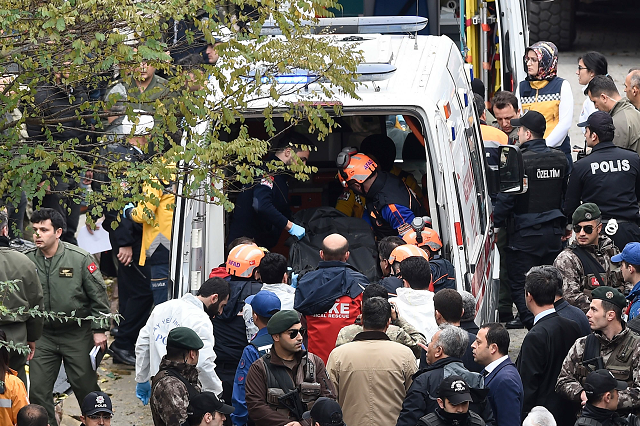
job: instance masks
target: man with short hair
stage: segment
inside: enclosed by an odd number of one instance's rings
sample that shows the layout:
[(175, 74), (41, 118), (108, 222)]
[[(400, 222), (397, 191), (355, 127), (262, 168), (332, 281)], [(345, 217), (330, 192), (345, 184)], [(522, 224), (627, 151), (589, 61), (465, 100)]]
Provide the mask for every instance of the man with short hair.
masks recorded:
[(627, 297), (630, 303), (627, 311), (627, 315), (629, 321), (640, 316), (640, 243), (636, 242), (631, 242), (626, 245), (621, 253), (612, 257), (610, 261), (617, 263), (621, 262), (620, 269), (625, 282), (634, 285)]
[(199, 355), (199, 350), (203, 348), (204, 344), (196, 332), (186, 327), (176, 327), (169, 332), (166, 342), (166, 354), (160, 362), (159, 371), (152, 379), (152, 385), (150, 402), (153, 421), (155, 426), (164, 426), (179, 425), (187, 419), (187, 408), (191, 399), (201, 392), (201, 387), (198, 378), (198, 372), (197, 367)]
[(629, 72), (625, 80), (625, 93), (630, 103), (638, 110), (640, 110), (640, 68), (632, 68)]
[(591, 100), (597, 109), (610, 114), (616, 129), (613, 142), (617, 146), (634, 151), (640, 154), (640, 113), (629, 100), (621, 97), (615, 84), (610, 76), (606, 75), (597, 75), (590, 82), (584, 92)]
[(566, 194), (564, 212), (569, 219), (581, 203), (595, 203), (601, 209), (606, 234), (611, 237), (620, 250), (630, 241), (640, 241), (640, 229), (638, 225), (640, 217), (637, 206), (640, 199), (640, 158), (637, 153), (615, 146), (612, 141), (615, 129), (612, 117), (603, 111), (596, 111), (590, 115), (587, 121), (577, 124), (585, 129), (586, 144), (592, 148), (591, 154), (575, 163), (574, 169), (570, 177)]
[(445, 377), (452, 375), (460, 375), (479, 397), (472, 406), (472, 410), (480, 414), (486, 422), (493, 422), (490, 406), (484, 397), (487, 393), (484, 389), (484, 379), (481, 374), (468, 371), (464, 366), (461, 360), (468, 346), (468, 333), (460, 328), (449, 324), (442, 324), (429, 343), (427, 353), (427, 367), (418, 371), (413, 377), (413, 382), (408, 390), (395, 426), (415, 426), (420, 418), (429, 413), (433, 413), (438, 406), (436, 399), (439, 385)]
[(20, 409), (17, 415), (17, 426), (49, 426), (47, 412), (45, 408), (39, 405), (35, 404), (30, 404), (25, 406)]
[(505, 249), (508, 266), (508, 276), (511, 287), (511, 296), (519, 312), (519, 318), (507, 323), (507, 328), (519, 328), (523, 325), (529, 329), (533, 326), (533, 316), (527, 308), (524, 291), (526, 273), (534, 266), (551, 263), (562, 249), (562, 237), (566, 219), (562, 211), (563, 198), (569, 167), (566, 156), (561, 151), (548, 147), (543, 136), (547, 126), (545, 118), (541, 113), (532, 110), (518, 119), (512, 120), (512, 125), (519, 128), (518, 133), (525, 171), (528, 178), (528, 189), (526, 193), (516, 195), (500, 193), (494, 207), (494, 221), (496, 227), (507, 227), (508, 235), (508, 244)]
[(316, 402), (310, 411), (305, 412), (302, 419), (311, 420), (311, 426), (345, 426), (341, 406), (334, 400), (329, 398), (321, 397)]
[[(419, 358), (421, 350), (420, 345), (426, 345), (427, 343), (424, 336), (418, 331), (413, 326), (400, 316), (398, 307), (391, 303), (391, 323), (387, 329), (386, 333), (390, 340), (403, 344), (412, 350), (416, 358)], [(336, 347), (340, 346), (353, 341), (356, 336), (363, 331), (362, 323), (361, 319), (356, 319), (356, 323), (346, 326), (341, 329), (336, 340)], [(381, 284), (370, 284), (365, 289), (363, 293), (363, 303), (368, 299), (375, 297), (380, 297), (388, 300), (389, 296), (387, 291)]]
[(43, 307), (44, 312), (62, 313), (79, 318), (93, 316), (96, 320), (88, 321), (45, 319), (41, 337), (37, 342), (38, 349), (30, 362), (30, 400), (46, 408), (51, 426), (57, 426), (53, 401), (53, 389), (61, 363), (64, 361), (67, 376), (79, 405), (87, 394), (100, 389), (88, 355), (95, 346), (100, 346), (104, 351), (107, 342), (106, 329), (109, 323), (103, 319), (110, 313), (105, 284), (94, 257), (83, 249), (60, 240), (65, 224), (64, 219), (58, 211), (46, 207), (33, 212), (31, 219), (36, 247), (25, 254), (35, 264), (44, 294)]
[[(499, 166), (500, 158), (500, 147), (503, 145), (508, 145), (509, 141), (508, 136), (503, 132), (495, 127), (488, 125), (486, 119), (486, 110), (484, 98), (478, 94), (474, 94), (474, 103), (479, 116), (481, 133), (488, 165), (493, 166)], [(491, 194), (494, 199), (496, 194)]]
[(84, 399), (81, 405), (81, 416), (82, 426), (110, 426), (113, 414), (112, 407), (112, 403), (109, 396), (105, 393), (100, 391), (95, 391), (88, 394)]
[[(460, 327), (461, 318), (464, 312), (462, 297), (457, 290), (449, 289), (442, 289), (433, 298), (435, 314), (435, 320), (438, 325), (446, 323)], [(470, 371), (481, 372), (484, 368), (474, 360), (472, 345), (477, 336), (467, 331), (468, 337), (468, 346), (462, 358), (463, 364)], [(421, 368), (426, 367), (426, 359), (421, 358)]]
[(439, 386), (437, 400), (438, 406), (434, 412), (428, 414), (420, 418), (418, 424), (420, 426), (484, 426), (485, 422), (479, 415), (469, 409), (471, 400), (473, 401), (469, 387), (461, 376), (452, 375), (442, 380)]
[(0, 326), (5, 332), (9, 341), (28, 345), (30, 350), (28, 354), (24, 354), (11, 350), (9, 360), (9, 367), (17, 372), (20, 379), (25, 383), (27, 382), (25, 367), (26, 362), (32, 359), (35, 353), (36, 342), (42, 334), (43, 318), (25, 313), (17, 313), (20, 308), (28, 310), (37, 308), (42, 309), (43, 299), (43, 292), (36, 266), (27, 256), (11, 248), (8, 232), (8, 219), (4, 211), (0, 211), (0, 282), (15, 281), (17, 288), (9, 293), (2, 302), (3, 307), (9, 312), (5, 315), (0, 316)]
[[(267, 325), (267, 330), (274, 340), (271, 351), (252, 364), (247, 375), (245, 387), (246, 391), (246, 401), (250, 419), (258, 426), (286, 425), (291, 426), (310, 426), (309, 422), (303, 419), (303, 415), (318, 398), (323, 396), (335, 399), (335, 390), (329, 378), (323, 361), (318, 356), (302, 349), (302, 344), (305, 331), (302, 327), (297, 311), (291, 310), (283, 310), (273, 315)], [(290, 391), (298, 388), (304, 391), (289, 394)], [(278, 398), (286, 394), (290, 395), (286, 398)]]
[(497, 122), (495, 126), (503, 131), (508, 136), (509, 144), (519, 144), (518, 137), (518, 127), (514, 127), (510, 120), (519, 118), (520, 114), (519, 106), (517, 97), (512, 92), (506, 91), (497, 91), (491, 101), (493, 112)]
[(200, 380), (203, 390), (220, 394), (222, 390), (222, 384), (215, 371), (215, 360), (213, 328), (211, 318), (221, 314), (229, 298), (229, 285), (227, 281), (217, 276), (204, 282), (195, 296), (190, 293), (185, 294), (182, 298), (170, 300), (155, 307), (146, 324), (141, 330), (136, 343), (136, 396), (146, 405), (149, 400), (151, 392), (150, 378), (158, 372), (161, 359), (166, 353), (165, 340), (172, 329), (176, 327), (186, 327), (192, 329), (204, 343), (204, 347), (200, 350), (197, 367), (200, 372)]
[(569, 303), (581, 309), (586, 313), (589, 308), (591, 290), (595, 288), (606, 285), (619, 288), (624, 290), (624, 283), (616, 266), (612, 263), (611, 258), (620, 252), (609, 237), (600, 233), (602, 228), (601, 213), (597, 205), (592, 203), (585, 203), (576, 209), (572, 216), (573, 230), (575, 234), (575, 240), (568, 245), (558, 256), (554, 262), (554, 266), (559, 270), (563, 277), (563, 290), (564, 296)]
[(203, 392), (190, 399), (187, 411), (187, 422), (182, 425), (195, 426), (223, 426), (227, 416), (234, 414), (234, 408), (219, 400), (213, 392)]
[(378, 251), (379, 263), (383, 277), (379, 283), (384, 286), (391, 295), (395, 295), (398, 288), (403, 286), (402, 280), (395, 275), (393, 266), (389, 261), (392, 252), (399, 246), (405, 245), (406, 243), (400, 236), (386, 236), (378, 242)]
[(520, 426), (521, 415), (524, 397), (522, 381), (515, 365), (510, 359), (508, 353), (510, 341), (509, 333), (500, 323), (487, 323), (481, 327), (472, 345), (474, 358), (477, 363), (484, 366), (485, 382), (485, 387), (489, 388), (488, 398), (496, 421), (496, 426)]
[(463, 290), (459, 292), (462, 297), (463, 307), (463, 314), (460, 321), (460, 327), (472, 334), (477, 335), (479, 328), (475, 322), (476, 312), (476, 300), (472, 293)]
[(615, 372), (617, 377), (627, 382), (629, 388), (619, 393), (618, 410), (637, 413), (640, 408), (640, 337), (626, 327), (622, 317), (622, 311), (627, 307), (627, 301), (622, 293), (613, 287), (601, 286), (592, 291), (592, 298), (589, 310), (587, 314), (593, 333), (576, 341), (570, 349), (565, 359), (556, 384), (556, 391), (572, 401), (586, 403), (587, 397), (582, 383), (590, 371), (603, 368)]
[[(305, 235), (305, 229), (291, 221), (291, 213), (289, 205), (289, 194), (288, 178), (286, 173), (270, 173), (265, 171), (262, 177), (256, 178), (256, 182), (244, 186), (238, 195), (227, 239), (228, 242), (242, 236), (253, 238), (258, 246), (270, 249), (276, 245), (283, 230), (294, 236), (299, 240)], [(275, 151), (265, 161), (279, 167), (286, 167), (296, 163), (306, 164), (310, 155), (309, 147), (313, 144), (304, 136), (295, 132), (289, 132), (280, 138), (273, 147)]]
[(245, 382), (246, 376), (251, 365), (262, 356), (270, 352), (273, 340), (266, 327), (269, 320), (274, 314), (281, 310), (281, 302), (275, 293), (265, 290), (261, 290), (256, 295), (250, 296), (246, 299), (246, 307), (251, 308), (252, 319), (252, 323), (258, 330), (248, 345), (244, 349), (236, 370), (233, 386), (232, 399), (232, 404), (235, 410), (231, 415), (231, 420), (234, 425), (238, 426), (242, 426), (248, 423), (248, 413), (245, 398)]
[(555, 381), (561, 368), (564, 358), (572, 345), (581, 335), (579, 327), (575, 322), (559, 316), (555, 311), (553, 305), (557, 284), (554, 278), (557, 273), (553, 267), (547, 266), (533, 267), (526, 276), (525, 291), (527, 306), (534, 316), (534, 325), (524, 338), (516, 364), (524, 387), (523, 416), (527, 415), (533, 407), (541, 405), (547, 408), (553, 415), (560, 426), (572, 423), (576, 419), (571, 411), (567, 409), (566, 404), (554, 393)]
[(601, 369), (589, 373), (585, 379), (584, 386), (587, 401), (578, 419), (575, 424), (577, 426), (602, 426), (625, 425), (627, 422), (616, 413), (619, 397), (619, 391), (627, 390), (627, 383), (616, 379), (611, 372), (605, 369)]
[(528, 414), (523, 421), (522, 426), (555, 426), (557, 425), (556, 421), (551, 413), (543, 406), (535, 406)]
[(304, 315), (308, 332), (308, 350), (318, 356), (324, 361), (328, 359), (329, 354), (333, 349), (339, 331), (344, 327), (354, 323), (361, 312), (362, 293), (370, 281), (347, 262), (350, 256), (348, 240), (340, 234), (331, 234), (323, 240), (320, 255), (321, 260), (315, 270), (308, 272), (298, 279), (298, 284), (295, 295), (294, 309)]
[[(398, 296), (389, 300), (393, 305), (394, 303), (405, 319), (423, 335), (425, 339), (430, 340), (438, 328), (435, 318), (435, 312), (433, 303), (434, 293), (429, 290), (431, 283), (431, 271), (429, 263), (424, 257), (410, 256), (400, 262), (400, 275), (403, 282), (403, 287), (396, 289)], [(398, 247), (398, 249), (406, 247), (419, 252), (422, 250), (415, 246), (409, 245)]]
[[(405, 394), (411, 383), (411, 378), (417, 369), (413, 352), (405, 346), (390, 340), (386, 333), (391, 321), (391, 306), (386, 299), (379, 297), (372, 297), (363, 302), (362, 315), (363, 331), (357, 335), (351, 343), (336, 348), (331, 352), (327, 365), (327, 371), (337, 391), (338, 401), (343, 408), (346, 425), (366, 424), (373, 426), (387, 426), (396, 421), (401, 409)], [(384, 356), (370, 356), (373, 354), (384, 354)], [(377, 410), (370, 410), (373, 405)]]

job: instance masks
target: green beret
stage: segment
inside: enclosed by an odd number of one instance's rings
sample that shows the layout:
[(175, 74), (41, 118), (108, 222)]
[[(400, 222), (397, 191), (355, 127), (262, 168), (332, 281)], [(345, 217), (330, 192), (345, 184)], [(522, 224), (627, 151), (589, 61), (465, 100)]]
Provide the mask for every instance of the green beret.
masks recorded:
[(294, 310), (281, 310), (273, 315), (269, 320), (267, 326), (268, 333), (271, 335), (283, 333), (289, 329), (295, 324), (300, 323), (300, 319), (298, 313)]
[(601, 212), (599, 208), (596, 204), (592, 203), (586, 203), (579, 206), (574, 212), (572, 216), (572, 224), (575, 225), (579, 224), (580, 222), (589, 221), (597, 219), (601, 217)]
[(618, 290), (612, 287), (606, 286), (601, 286), (594, 289), (591, 294), (593, 300), (598, 299), (606, 301), (611, 303), (621, 308), (621, 309), (625, 309), (627, 305), (627, 301), (624, 295)]
[(185, 327), (176, 327), (169, 332), (167, 339), (167, 346), (175, 348), (181, 348), (191, 350), (200, 350), (204, 345), (202, 341), (195, 331), (189, 328)]

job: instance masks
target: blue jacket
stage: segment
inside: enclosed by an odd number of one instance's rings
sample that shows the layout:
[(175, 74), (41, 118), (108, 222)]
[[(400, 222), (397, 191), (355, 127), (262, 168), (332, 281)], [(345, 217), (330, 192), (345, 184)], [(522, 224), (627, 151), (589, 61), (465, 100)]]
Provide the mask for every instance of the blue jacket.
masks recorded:
[(635, 284), (632, 290), (627, 297), (627, 298), (631, 303), (628, 313), (628, 321), (636, 317), (640, 316), (640, 282)]
[(508, 358), (501, 363), (489, 374), (485, 378), (485, 387), (489, 388), (488, 398), (496, 421), (496, 426), (520, 426), (524, 395), (523, 385), (515, 364)]
[(269, 335), (266, 326), (258, 331), (249, 345), (245, 347), (237, 368), (233, 385), (232, 398), (232, 405), (236, 410), (230, 415), (233, 425), (238, 426), (245, 426), (248, 422), (248, 411), (246, 403), (245, 380), (251, 365), (262, 356), (269, 352), (270, 348), (273, 343), (273, 338)]
[(298, 285), (296, 289), (294, 304), (294, 309), (304, 315), (311, 315), (324, 313), (329, 311), (337, 298), (347, 295), (353, 299), (360, 295), (369, 283), (368, 279), (346, 262), (336, 261), (320, 261), (316, 270), (310, 271), (298, 279)]

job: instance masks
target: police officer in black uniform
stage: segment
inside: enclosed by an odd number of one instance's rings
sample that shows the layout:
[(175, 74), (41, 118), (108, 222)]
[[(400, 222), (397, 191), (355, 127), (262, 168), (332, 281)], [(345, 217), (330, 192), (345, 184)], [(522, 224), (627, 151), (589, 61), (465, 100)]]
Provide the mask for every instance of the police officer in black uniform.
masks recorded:
[(602, 212), (603, 232), (609, 236), (621, 251), (627, 243), (640, 241), (639, 213), (638, 202), (640, 198), (640, 158), (637, 153), (615, 146), (612, 142), (615, 130), (612, 118), (608, 113), (597, 111), (589, 116), (587, 120), (577, 125), (585, 128), (585, 135), (588, 146), (592, 148), (591, 154), (575, 163), (567, 188), (565, 207), (565, 213), (569, 218), (581, 203), (596, 203)]
[[(291, 212), (289, 207), (288, 184), (288, 175), (281, 172), (276, 174), (264, 175), (259, 181), (243, 187), (238, 196), (227, 240), (227, 245), (235, 239), (241, 237), (253, 238), (257, 245), (270, 249), (277, 244), (283, 229), (300, 240), (305, 234), (305, 229), (291, 221)], [(313, 144), (304, 137), (298, 133), (290, 132), (282, 137), (277, 143), (277, 147), (274, 153), (267, 158), (266, 163), (271, 161), (280, 166), (288, 166), (298, 159), (306, 164), (310, 154), (307, 147)]]
[(519, 318), (507, 323), (507, 328), (521, 328), (520, 323), (529, 329), (533, 326), (534, 317), (526, 306), (524, 290), (525, 276), (531, 267), (551, 263), (562, 249), (562, 240), (566, 219), (561, 209), (567, 178), (568, 163), (565, 154), (556, 149), (549, 148), (543, 138), (546, 127), (545, 117), (537, 111), (530, 111), (518, 119), (512, 119), (511, 124), (515, 127), (519, 127), (518, 135), (526, 174), (528, 178), (528, 190), (523, 194), (499, 194), (494, 209), (494, 222), (497, 227), (506, 226), (508, 231), (507, 258), (509, 266), (508, 275), (511, 286), (512, 298), (519, 312)]

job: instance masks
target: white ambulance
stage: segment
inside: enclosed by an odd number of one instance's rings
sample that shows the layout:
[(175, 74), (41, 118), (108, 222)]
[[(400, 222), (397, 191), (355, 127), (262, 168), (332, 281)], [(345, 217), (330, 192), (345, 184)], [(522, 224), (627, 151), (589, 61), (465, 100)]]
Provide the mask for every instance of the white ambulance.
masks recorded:
[[(505, 147), (501, 167), (512, 167), (512, 170), (489, 170), (486, 165), (482, 139), (470, 84), (474, 72), (464, 62), (458, 47), (447, 36), (426, 36), (363, 34), (342, 35), (358, 42), (368, 66), (362, 66), (364, 80), (370, 79), (357, 92), (361, 100), (337, 97), (334, 101), (342, 103), (341, 128), (329, 134), (325, 141), (317, 143), (317, 151), (312, 153), (309, 164), (319, 167), (316, 176), (308, 182), (290, 181), (290, 198), (293, 209), (330, 205), (329, 188), (336, 174), (335, 161), (338, 153), (346, 146), (358, 146), (365, 136), (387, 132), (386, 117), (401, 116), (419, 140), (423, 142), (426, 158), (418, 166), (412, 160), (411, 169), (418, 182), (423, 182), (429, 215), (443, 242), (442, 255), (455, 265), (457, 289), (471, 291), (477, 299), (478, 323), (496, 319), (499, 288), (499, 256), (495, 244), (491, 202), (488, 195), (491, 185), (501, 185), (503, 191), (518, 192), (524, 189), (520, 154), (515, 147)], [(228, 218), (222, 207), (191, 200), (178, 199), (175, 214), (170, 278), (173, 283), (173, 298), (198, 289), (212, 269), (224, 263), (224, 247)], [(245, 114), (249, 129), (263, 127), (261, 111), (267, 104), (257, 104)], [(399, 154), (396, 158), (396, 164), (403, 167), (403, 157)], [(506, 182), (506, 176), (515, 176), (511, 182)]]

